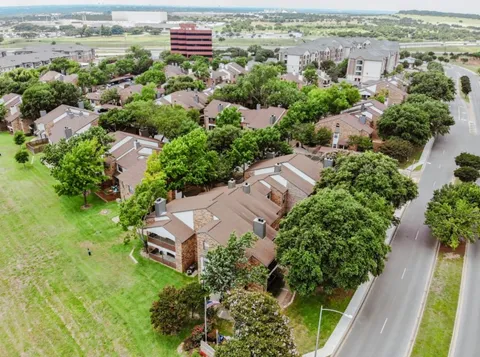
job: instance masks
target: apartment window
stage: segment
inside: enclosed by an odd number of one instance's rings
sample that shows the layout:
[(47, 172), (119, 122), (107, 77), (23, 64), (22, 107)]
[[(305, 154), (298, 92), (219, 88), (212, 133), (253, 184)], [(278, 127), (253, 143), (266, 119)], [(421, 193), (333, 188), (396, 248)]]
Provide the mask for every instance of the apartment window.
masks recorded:
[(357, 60), (356, 64), (357, 62), (357, 65), (363, 65), (363, 60)]
[(206, 253), (207, 252), (209, 248), (209, 244), (205, 241), (203, 241), (203, 245), (202, 243), (203, 249)]

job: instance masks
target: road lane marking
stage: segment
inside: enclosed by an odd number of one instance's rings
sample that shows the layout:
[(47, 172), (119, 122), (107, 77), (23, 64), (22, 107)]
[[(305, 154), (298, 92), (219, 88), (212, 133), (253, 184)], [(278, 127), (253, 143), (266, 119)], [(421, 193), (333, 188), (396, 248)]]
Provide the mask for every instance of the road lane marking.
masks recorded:
[(442, 155), (446, 154), (445, 153), (445, 150), (444, 149)]
[(401, 279), (402, 281), (406, 272), (406, 268), (404, 268), (403, 275), (402, 273)]
[(438, 168), (440, 169), (441, 168), (441, 164), (440, 163)]
[(417, 239), (419, 234), (419, 230), (417, 230), (415, 238), (416, 241)]
[(386, 324), (388, 320), (388, 318), (386, 318), (384, 323), (380, 332), (380, 334), (382, 334)]
[(436, 182), (435, 180), (432, 186), (432, 188), (434, 188), (436, 183)]

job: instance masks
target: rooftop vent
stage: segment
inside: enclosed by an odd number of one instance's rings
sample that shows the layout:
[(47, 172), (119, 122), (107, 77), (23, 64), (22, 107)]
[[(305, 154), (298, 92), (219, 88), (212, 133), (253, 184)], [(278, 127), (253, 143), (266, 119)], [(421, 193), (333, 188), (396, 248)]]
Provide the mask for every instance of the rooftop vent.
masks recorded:
[(64, 132), (65, 130), (65, 138), (68, 139), (71, 137), (72, 137), (73, 133), (72, 129), (69, 127), (65, 127)]
[(270, 125), (274, 125), (277, 119), (276, 115), (272, 114), (270, 117)]
[(47, 114), (46, 110), (41, 110), (40, 113), (40, 117), (42, 117), (46, 115)]
[(274, 172), (279, 173), (277, 172), (281, 172), (281, 163), (276, 163), (274, 166)]

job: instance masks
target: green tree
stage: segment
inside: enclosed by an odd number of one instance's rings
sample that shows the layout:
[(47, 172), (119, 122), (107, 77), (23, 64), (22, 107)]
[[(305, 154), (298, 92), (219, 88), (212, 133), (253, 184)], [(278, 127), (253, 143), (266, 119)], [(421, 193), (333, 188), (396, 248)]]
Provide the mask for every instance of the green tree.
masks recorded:
[(164, 172), (167, 179), (167, 188), (170, 190), (184, 190), (187, 185), (202, 185), (210, 182), (214, 171), (213, 160), (215, 152), (208, 151), (207, 146), (207, 136), (204, 130), (200, 128), (194, 130), (187, 134), (177, 138), (164, 146), (162, 152), (157, 155), (150, 156), (148, 163), (148, 169), (152, 174), (158, 171)]
[(185, 135), (198, 128), (198, 124), (191, 120), (186, 110), (182, 107), (178, 105), (174, 105), (170, 106), (157, 106), (153, 116), (150, 119), (149, 124), (155, 128), (157, 132), (163, 135), (170, 140), (176, 139), (181, 136)]
[(277, 300), (267, 293), (241, 290), (236, 290), (229, 293), (225, 300), (225, 305), (229, 310), (234, 322), (235, 339), (228, 341), (217, 348), (215, 356), (220, 357), (249, 357), (253, 356), (272, 357), (282, 356), (283, 357), (295, 357), (299, 356), (294, 342), (288, 319), (281, 310)]
[(437, 71), (443, 73), (444, 73), (444, 69), (441, 63), (437, 62), (431, 62), (427, 65), (427, 69), (430, 71)]
[(234, 141), (242, 135), (242, 130), (238, 127), (231, 125), (226, 125), (221, 127), (217, 127), (213, 130), (208, 131), (208, 141), (207, 139), (209, 149), (215, 151), (219, 153), (223, 153), (229, 151)]
[(176, 64), (180, 65), (188, 59), (184, 56), (180, 54), (170, 54), (163, 58), (166, 63), (169, 64)]
[(359, 155), (349, 155), (337, 157), (334, 168), (329, 168), (322, 171), (322, 178), (317, 184), (317, 188), (345, 188), (353, 193), (358, 192), (362, 192), (366, 194), (377, 194), (383, 198), (395, 208), (398, 208), (418, 195), (417, 186), (411, 179), (404, 176), (398, 171), (397, 162), (393, 159), (380, 153), (375, 153), (370, 151)]
[(440, 135), (444, 135), (449, 133), (450, 127), (455, 124), (454, 119), (451, 114), (448, 105), (438, 100), (434, 100), (423, 94), (411, 94), (406, 101), (406, 102), (414, 105), (429, 116), (430, 128), (432, 136)]
[(353, 135), (349, 137), (348, 142), (348, 146), (356, 146), (357, 151), (362, 152), (368, 151), (373, 149), (373, 144), (372, 140), (368, 137), (359, 135)]
[(253, 161), (259, 154), (259, 149), (255, 132), (249, 130), (244, 132), (242, 136), (234, 140), (229, 155), (231, 159), (235, 166), (243, 166), (243, 174), (245, 174), (245, 165)]
[(124, 75), (133, 73), (135, 67), (135, 63), (134, 59), (130, 58), (122, 58), (115, 62), (115, 74), (119, 76), (123, 76)]
[(305, 98), (305, 96), (302, 92), (298, 90), (296, 83), (287, 81), (280, 80), (279, 78), (274, 78), (269, 81), (263, 86), (262, 90), (265, 97), (265, 105), (270, 106), (274, 106), (279, 107), (288, 108), (295, 103)]
[(342, 188), (320, 190), (314, 195), (296, 204), (287, 216), (283, 219), (275, 242), (277, 246), (277, 259), (287, 270), (286, 278), (290, 287), (302, 295), (312, 294), (320, 285), (329, 294), (336, 288), (355, 289), (369, 279), (369, 275), (378, 276), (383, 270), (389, 247), (384, 243), (386, 231), (390, 224), (393, 211), (378, 195), (366, 195), (358, 193), (354, 196)]
[(267, 279), (268, 271), (263, 265), (255, 265), (250, 263), (246, 255), (246, 249), (251, 248), (254, 244), (257, 238), (251, 233), (247, 233), (238, 238), (232, 232), (226, 246), (219, 246), (212, 250), (209, 250), (206, 257), (206, 263), (202, 274), (202, 278), (206, 287), (210, 292), (224, 294), (234, 288), (244, 288), (251, 284), (256, 284), (265, 288)]
[(71, 137), (68, 141), (62, 138), (57, 144), (50, 144), (45, 147), (43, 153), (42, 162), (46, 163), (54, 167), (59, 165), (63, 158), (68, 153), (79, 143), (83, 141), (96, 139), (99, 145), (103, 146), (106, 150), (114, 140), (102, 127), (92, 127), (85, 132)]
[(67, 58), (60, 57), (52, 60), (49, 66), (49, 70), (50, 70), (62, 73), (66, 73), (70, 74), (79, 72), (80, 66), (78, 62), (71, 60)]
[(414, 149), (413, 145), (409, 142), (405, 140), (396, 137), (392, 137), (384, 142), (379, 149), (380, 152), (397, 160), (400, 162), (405, 162), (410, 158), (413, 153)]
[(480, 218), (479, 201), (480, 203), (480, 188), (474, 183), (462, 183), (457, 185), (445, 185), (440, 189), (435, 191), (432, 199), (429, 203), (425, 215), (425, 222), (431, 229), (434, 236), (442, 243), (452, 248), (458, 247), (460, 243), (466, 240), (472, 243), (476, 242), (480, 233), (480, 225), (478, 225)]
[(207, 294), (205, 288), (197, 281), (185, 285), (181, 290), (181, 295), (183, 300), (185, 304), (189, 309), (191, 313), (191, 317), (193, 318), (195, 313), (199, 314), (203, 311), (204, 305), (204, 298)]
[(217, 115), (216, 122), (216, 126), (220, 128), (226, 125), (232, 125), (236, 127), (241, 127), (241, 120), (242, 116), (238, 109), (233, 106), (231, 106), (224, 109)]
[(149, 83), (153, 83), (157, 86), (164, 84), (166, 82), (166, 78), (165, 74), (162, 70), (150, 69), (135, 78), (135, 83), (145, 85)]
[(120, 102), (120, 96), (118, 92), (117, 88), (111, 88), (106, 90), (101, 94), (101, 98), (100, 100), (101, 104), (109, 104), (118, 105)]
[(25, 165), (29, 160), (29, 152), (25, 149), (22, 148), (16, 153), (14, 159), (15, 157), (16, 162)]
[(407, 91), (411, 94), (424, 94), (433, 99), (445, 101), (450, 101), (454, 100), (456, 91), (455, 89), (455, 85), (452, 79), (437, 71), (429, 71), (427, 72), (420, 72), (413, 75), (411, 79), (411, 83)]
[(417, 146), (424, 145), (432, 135), (430, 124), (429, 115), (416, 105), (409, 103), (404, 103), (404, 104), (392, 106), (386, 109), (377, 124), (378, 128), (379, 134), (383, 139), (388, 139), (392, 137), (397, 137), (408, 141), (412, 144)]
[(458, 178), (463, 182), (475, 182), (480, 176), (479, 170), (472, 167), (466, 166), (458, 168), (454, 171), (454, 176)]
[(87, 196), (88, 192), (97, 190), (99, 185), (107, 178), (104, 174), (104, 162), (103, 155), (106, 149), (95, 139), (80, 142), (69, 152), (65, 155), (58, 165), (52, 169), (52, 176), (60, 182), (53, 187), (59, 196), (65, 195), (72, 196), (82, 194), (84, 199), (84, 207), (87, 207)]
[(461, 167), (471, 167), (480, 170), (480, 156), (479, 156), (465, 152), (462, 152), (461, 154), (455, 157), (455, 164)]
[(460, 79), (461, 89), (464, 94), (467, 95), (472, 91), (470, 79), (468, 76), (461, 76)]
[(0, 103), (0, 122), (3, 121), (7, 113), (7, 109), (5, 107), (3, 103)]
[(317, 141), (314, 123), (297, 123), (293, 128), (292, 137), (303, 145), (314, 146)]
[(23, 131), (15, 131), (13, 139), (14, 139), (14, 143), (17, 145), (21, 145), (25, 143), (26, 139), (26, 137)]
[(315, 86), (318, 82), (318, 75), (315, 69), (311, 68), (309, 68), (304, 71), (303, 75), (308, 84), (315, 84)]
[(156, 85), (154, 83), (150, 83), (142, 87), (141, 93), (134, 93), (132, 97), (134, 102), (135, 101), (152, 101), (156, 98), (157, 88), (156, 90)]
[(189, 311), (187, 305), (183, 302), (182, 290), (171, 286), (166, 286), (159, 294), (159, 300), (154, 301), (150, 310), (151, 316), (151, 322), (155, 330), (163, 334), (170, 335), (177, 334), (182, 328), (187, 320)]

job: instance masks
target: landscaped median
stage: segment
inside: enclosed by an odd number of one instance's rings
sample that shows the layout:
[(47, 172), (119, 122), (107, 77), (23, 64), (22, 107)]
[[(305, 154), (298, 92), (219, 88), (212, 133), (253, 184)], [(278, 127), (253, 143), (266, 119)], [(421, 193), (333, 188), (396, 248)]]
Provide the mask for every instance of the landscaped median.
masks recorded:
[(438, 255), (434, 273), (421, 323), (418, 332), (411, 357), (429, 357), (448, 356), (451, 341), (453, 333), (455, 320), (459, 297), (464, 257), (465, 249), (465, 243), (455, 250), (441, 245)]

